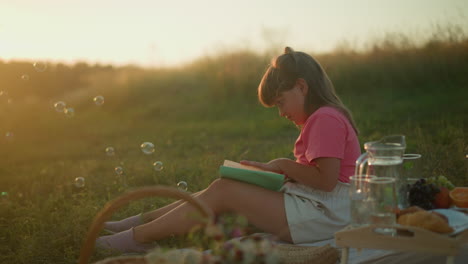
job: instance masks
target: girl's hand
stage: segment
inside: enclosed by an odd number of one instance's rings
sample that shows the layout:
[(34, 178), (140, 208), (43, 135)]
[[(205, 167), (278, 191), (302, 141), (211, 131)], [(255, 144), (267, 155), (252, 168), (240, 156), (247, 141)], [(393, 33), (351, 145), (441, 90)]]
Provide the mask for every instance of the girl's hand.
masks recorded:
[(253, 161), (243, 160), (239, 162), (244, 165), (251, 166), (259, 168), (263, 170), (269, 171), (277, 173), (282, 174), (284, 173), (280, 165), (283, 159), (284, 160), (288, 160), (284, 158), (279, 158), (281, 159), (277, 159), (267, 162), (269, 163), (264, 163)]

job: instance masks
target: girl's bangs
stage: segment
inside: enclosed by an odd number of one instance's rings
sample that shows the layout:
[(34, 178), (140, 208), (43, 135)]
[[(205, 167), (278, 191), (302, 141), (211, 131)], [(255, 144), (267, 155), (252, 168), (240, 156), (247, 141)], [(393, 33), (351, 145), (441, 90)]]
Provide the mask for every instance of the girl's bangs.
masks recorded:
[(259, 100), (262, 104), (263, 105), (267, 107), (271, 107), (275, 105), (275, 100), (279, 94), (279, 90), (280, 88), (278, 83), (277, 70), (272, 66), (270, 66), (264, 75), (258, 87), (258, 94)]

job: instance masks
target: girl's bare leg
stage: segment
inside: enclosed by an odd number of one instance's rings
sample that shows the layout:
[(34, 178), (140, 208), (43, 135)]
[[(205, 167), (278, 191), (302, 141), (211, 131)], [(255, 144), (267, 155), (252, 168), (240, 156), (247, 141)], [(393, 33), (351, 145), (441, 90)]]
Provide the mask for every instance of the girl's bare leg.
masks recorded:
[[(150, 222), (156, 219), (170, 211), (182, 204), (184, 202), (181, 200), (179, 200), (177, 201), (165, 206), (152, 211), (148, 212), (142, 214), (141, 218), (144, 223)], [(196, 197), (201, 193), (199, 192), (192, 194), (192, 196)]]
[[(179, 200), (168, 205), (153, 211), (146, 213), (133, 216), (123, 219), (119, 221), (109, 221), (104, 223), (104, 228), (108, 231), (116, 233), (124, 231), (136, 226), (149, 222), (150, 222), (172, 210), (183, 203), (183, 201)], [(198, 196), (199, 192), (192, 195), (194, 196)]]
[[(253, 185), (226, 179), (217, 179), (206, 189), (197, 194), (197, 198), (211, 208), (216, 215), (226, 212), (234, 212), (247, 218), (249, 222), (264, 231), (275, 235), (281, 239), (288, 242), (292, 242), (287, 222), (285, 210), (284, 206), (283, 193), (272, 191)], [(146, 243), (162, 239), (167, 237), (172, 234), (177, 235), (186, 234), (195, 226), (201, 224), (198, 220), (188, 217), (187, 216), (197, 211), (193, 206), (185, 202), (181, 202), (178, 206), (170, 204), (168, 208), (164, 207), (160, 209), (168, 210), (164, 215), (160, 216), (152, 221), (134, 228), (134, 238), (137, 242)], [(164, 211), (160, 210), (158, 214)]]

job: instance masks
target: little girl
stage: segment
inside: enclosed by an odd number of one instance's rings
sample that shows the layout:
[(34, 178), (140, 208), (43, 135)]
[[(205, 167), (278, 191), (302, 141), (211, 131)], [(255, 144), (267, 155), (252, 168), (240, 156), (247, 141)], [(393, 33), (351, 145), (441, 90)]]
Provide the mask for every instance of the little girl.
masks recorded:
[[(244, 164), (287, 175), (289, 181), (284, 184), (280, 193), (242, 182), (226, 179), (216, 179), (205, 189), (193, 195), (213, 210), (216, 215), (231, 211), (247, 218), (249, 222), (265, 232), (275, 235), (284, 241), (294, 243), (308, 243), (332, 238), (335, 232), (349, 224), (349, 210), (348, 187), (349, 177), (354, 173), (355, 163), (360, 154), (360, 146), (357, 136), (357, 130), (350, 112), (343, 104), (336, 94), (333, 85), (324, 70), (314, 58), (304, 52), (296, 52), (286, 46), (285, 53), (274, 59), (264, 75), (258, 88), (259, 101), (267, 107), (278, 106), (280, 116), (287, 118), (302, 129), (294, 147), (295, 161), (284, 158), (275, 159), (267, 163), (251, 161), (240, 161)], [(187, 234), (195, 225), (201, 225), (199, 221), (185, 217), (196, 210), (191, 205), (182, 201), (178, 201), (154, 211), (115, 222), (106, 222), (105, 228), (117, 234), (101, 237), (95, 242), (98, 247), (117, 249), (123, 252), (144, 252), (152, 248), (150, 243), (173, 235)]]

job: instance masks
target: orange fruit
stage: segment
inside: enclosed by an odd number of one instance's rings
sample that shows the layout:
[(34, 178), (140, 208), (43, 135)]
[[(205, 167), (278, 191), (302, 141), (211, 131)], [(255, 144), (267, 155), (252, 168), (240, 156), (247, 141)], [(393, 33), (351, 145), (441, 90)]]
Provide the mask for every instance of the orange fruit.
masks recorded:
[(449, 195), (453, 204), (458, 207), (463, 208), (468, 208), (468, 187), (457, 187), (450, 191)]

